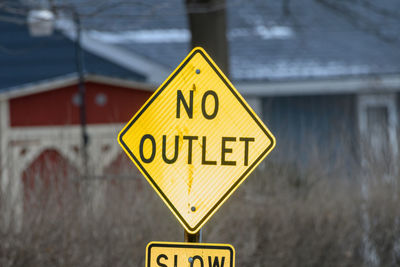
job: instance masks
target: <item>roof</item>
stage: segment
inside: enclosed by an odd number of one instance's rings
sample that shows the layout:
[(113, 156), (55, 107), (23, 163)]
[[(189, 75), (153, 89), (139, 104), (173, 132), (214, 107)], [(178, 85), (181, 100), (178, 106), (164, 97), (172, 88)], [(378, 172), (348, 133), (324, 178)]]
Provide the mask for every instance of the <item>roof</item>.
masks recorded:
[[(374, 1), (370, 0), (355, 1), (313, 0), (278, 1), (252, 0), (248, 1), (235, 0), (227, 1), (229, 49), (232, 79), (238, 81), (275, 81), (333, 77), (348, 75), (387, 74), (400, 72), (400, 26), (400, 15), (396, 13), (400, 6), (400, 2), (393, 0)], [(177, 0), (161, 1), (149, 0), (146, 5), (130, 4), (116, 5), (98, 14), (95, 19), (87, 18), (84, 23), (90, 37), (100, 41), (120, 46), (129, 51), (146, 56), (151, 60), (173, 69), (182, 60), (189, 50), (190, 33), (187, 29), (187, 22), (183, 1)], [(78, 7), (90, 14), (91, 7), (83, 4)], [(107, 18), (114, 18), (111, 24), (98, 23)], [(286, 2), (290, 8), (285, 7)]]
[[(58, 31), (47, 37), (34, 37), (30, 36), (26, 25), (4, 22), (0, 22), (0, 30), (2, 33), (0, 37), (0, 91), (6, 90), (26, 84), (33, 84), (47, 80), (65, 76), (66, 75), (76, 75), (76, 67), (74, 42)], [(84, 51), (83, 55), (84, 59), (84, 70), (85, 74), (94, 74), (106, 76), (122, 78), (142, 82), (146, 80), (146, 76), (139, 72), (135, 72), (131, 70), (109, 61), (88, 51)]]
[[(33, 83), (29, 83), (8, 88), (7, 90), (0, 90), (0, 100), (14, 98), (23, 96), (33, 94), (49, 91), (56, 89), (62, 88), (73, 85), (77, 85), (79, 82), (77, 75), (67, 75), (54, 78), (48, 79)], [(154, 86), (150, 85), (146, 82), (141, 82), (113, 77), (99, 75), (93, 74), (85, 74), (84, 79), (85, 82), (91, 82), (114, 86), (117, 86), (129, 89), (145, 91), (152, 92), (155, 90)]]
[[(391, 80), (391, 74), (400, 74), (400, 13), (400, 2), (395, 0), (382, 0), (378, 2), (373, 0), (353, 1), (318, 0), (276, 1), (254, 0), (231, 0), (227, 2), (228, 32), (231, 79), (243, 86), (242, 94), (249, 90), (251, 94), (258, 94), (266, 84), (277, 85), (282, 82), (295, 83), (300, 80), (305, 81), (334, 81), (340, 87), (340, 82), (346, 77), (386, 77)], [(111, 0), (100, 3), (96, 0), (63, 0), (62, 4), (67, 3), (77, 8), (82, 17), (83, 32), (82, 45), (85, 50), (86, 73), (110, 76), (141, 81), (158, 86), (190, 51), (190, 37), (184, 1), (178, 0), (159, 1), (155, 0), (139, 1), (123, 1)], [(7, 63), (2, 65), (0, 88), (50, 79), (75, 72), (73, 41), (73, 31), (65, 20), (58, 24), (60, 32), (45, 38), (34, 38), (29, 36), (26, 27), (9, 23), (0, 23), (1, 34), (0, 60)], [(251, 84), (255, 85), (250, 89), (246, 89)], [(55, 0), (56, 5), (62, 2)]]

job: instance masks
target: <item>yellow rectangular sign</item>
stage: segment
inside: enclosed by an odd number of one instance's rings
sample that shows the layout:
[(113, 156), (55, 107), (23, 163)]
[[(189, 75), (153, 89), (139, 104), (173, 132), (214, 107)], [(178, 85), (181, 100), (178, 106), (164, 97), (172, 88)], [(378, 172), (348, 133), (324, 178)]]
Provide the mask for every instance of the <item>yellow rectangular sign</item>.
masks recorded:
[(118, 142), (189, 233), (196, 233), (276, 145), (274, 137), (231, 83), (202, 48), (195, 48), (134, 116), (119, 134)]
[(194, 243), (181, 243), (159, 242), (150, 242), (146, 249), (146, 267), (222, 267), (234, 267), (235, 261), (235, 253), (234, 249), (231, 245), (225, 244)]

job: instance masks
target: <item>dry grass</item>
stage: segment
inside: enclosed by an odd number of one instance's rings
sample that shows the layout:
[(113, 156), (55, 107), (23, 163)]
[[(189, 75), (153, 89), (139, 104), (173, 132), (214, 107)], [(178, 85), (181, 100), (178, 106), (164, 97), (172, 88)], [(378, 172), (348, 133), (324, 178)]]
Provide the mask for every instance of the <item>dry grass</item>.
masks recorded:
[[(283, 166), (268, 161), (263, 170), (258, 169), (238, 190), (205, 226), (203, 233), (204, 242), (231, 243), (236, 249), (238, 266), (373, 266), (373, 262), (378, 266), (399, 266), (400, 246), (400, 223), (399, 219), (397, 177), (389, 181), (376, 178), (366, 180), (356, 175), (349, 176), (330, 170), (325, 172), (316, 161), (312, 168), (299, 170), (288, 165)], [(71, 266), (144, 266), (145, 245), (151, 241), (183, 241), (183, 230), (177, 221), (142, 177), (134, 176), (116, 180), (111, 177), (101, 180), (84, 180), (70, 179), (62, 186), (62, 190), (54, 190), (61, 185), (35, 186), (34, 192), (25, 197), (22, 225), (2, 219), (0, 223), (0, 267)], [(376, 258), (372, 263), (365, 254), (376, 251)], [(368, 195), (362, 194), (362, 184), (367, 184)], [(6, 199), (8, 195), (3, 193), (0, 199)], [(0, 211), (0, 216), (7, 214)]]

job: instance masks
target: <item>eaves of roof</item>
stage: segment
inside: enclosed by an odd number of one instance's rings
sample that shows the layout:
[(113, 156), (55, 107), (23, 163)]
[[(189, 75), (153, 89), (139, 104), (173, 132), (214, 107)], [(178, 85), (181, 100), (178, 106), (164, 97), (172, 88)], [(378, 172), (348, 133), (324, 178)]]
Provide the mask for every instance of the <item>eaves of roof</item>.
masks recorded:
[(256, 82), (240, 82), (236, 83), (236, 88), (246, 96), (266, 97), (273, 96), (320, 95), (347, 94), (379, 93), (400, 92), (400, 73), (395, 74), (369, 75), (363, 75), (340, 77), (331, 77), (315, 79), (291, 80), (282, 81)]
[[(58, 89), (70, 86), (77, 85), (79, 82), (78, 76), (75, 72), (67, 75), (62, 76), (37, 82), (25, 84), (20, 86), (11, 87), (6, 90), (0, 91), (0, 100), (8, 99), (30, 95)], [(110, 77), (102, 75), (94, 74), (87, 74), (83, 77), (85, 82), (92, 82), (122, 87), (130, 89), (139, 90), (149, 91), (151, 92), (155, 90), (155, 88), (147, 83), (130, 80), (122, 79), (114, 77)]]

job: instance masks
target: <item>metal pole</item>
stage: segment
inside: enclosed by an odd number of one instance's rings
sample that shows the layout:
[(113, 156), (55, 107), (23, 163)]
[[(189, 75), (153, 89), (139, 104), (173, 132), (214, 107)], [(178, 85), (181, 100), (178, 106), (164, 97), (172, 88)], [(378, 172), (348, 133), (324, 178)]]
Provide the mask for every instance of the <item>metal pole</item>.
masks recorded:
[(81, 137), (81, 148), (84, 177), (87, 177), (88, 173), (88, 157), (87, 148), (89, 141), (89, 137), (87, 131), (87, 124), (86, 101), (86, 90), (84, 77), (83, 64), (83, 52), (81, 46), (81, 24), (79, 15), (74, 9), (73, 14), (76, 29), (75, 50), (76, 61), (76, 65), (78, 76), (78, 83), (80, 104), (79, 109), (80, 115)]
[(199, 232), (195, 233), (196, 234), (191, 234), (185, 230), (184, 233), (184, 241), (186, 242), (197, 243), (201, 243), (202, 241), (202, 229), (200, 229)]

